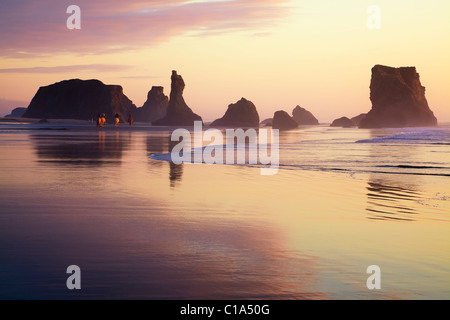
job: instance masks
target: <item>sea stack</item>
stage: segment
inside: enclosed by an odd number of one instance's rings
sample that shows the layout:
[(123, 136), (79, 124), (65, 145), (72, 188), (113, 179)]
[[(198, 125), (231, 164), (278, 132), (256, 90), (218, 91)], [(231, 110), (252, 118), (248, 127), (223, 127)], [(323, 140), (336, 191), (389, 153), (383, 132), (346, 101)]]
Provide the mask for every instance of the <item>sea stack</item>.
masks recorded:
[(105, 113), (107, 119), (113, 119), (115, 114), (119, 114), (121, 121), (125, 121), (129, 113), (134, 112), (136, 108), (132, 101), (124, 95), (122, 87), (118, 85), (106, 85), (98, 80), (87, 80), (73, 79), (63, 81), (47, 86), (39, 88), (23, 116), (26, 118), (57, 119), (74, 119), (87, 120), (96, 118), (98, 113)]
[(297, 106), (293, 109), (292, 113), (293, 117), (298, 124), (301, 125), (317, 125), (320, 123), (319, 122), (310, 111), (306, 110), (306, 109), (299, 106)]
[(272, 127), (273, 129), (286, 130), (294, 129), (298, 127), (298, 123), (294, 120), (294, 118), (290, 116), (287, 112), (283, 111), (276, 111), (273, 118)]
[(5, 118), (21, 118), (25, 112), (26, 112), (27, 108), (21, 107), (16, 107), (18, 108), (14, 108), (9, 115), (6, 115)]
[(137, 109), (134, 117), (136, 121), (145, 122), (153, 122), (165, 117), (167, 110), (169, 102), (169, 98), (164, 94), (164, 88), (160, 86), (153, 86), (151, 90), (148, 92), (147, 99), (143, 106)]
[(268, 118), (260, 122), (260, 127), (263, 127), (272, 126), (273, 118)]
[(202, 121), (201, 117), (193, 112), (188, 106), (184, 100), (183, 96), (183, 92), (185, 87), (184, 81), (181, 75), (178, 75), (176, 71), (174, 70), (171, 77), (171, 90), (169, 103), (167, 108), (167, 112), (165, 117), (152, 123), (155, 125), (193, 126), (195, 121)]
[(350, 119), (353, 123), (354, 125), (359, 127), (361, 120), (365, 118), (367, 115), (366, 113), (362, 113), (357, 116), (353, 117)]
[(330, 126), (333, 127), (340, 127), (347, 128), (354, 127), (355, 125), (352, 121), (352, 120), (347, 117), (342, 117), (338, 119), (337, 119), (332, 122)]
[(240, 127), (238, 128), (259, 127), (259, 116), (255, 106), (252, 102), (242, 97), (240, 100), (233, 104), (229, 105), (227, 110), (223, 117), (212, 122), (210, 126), (213, 127)]
[(372, 74), (370, 88), (370, 99), (372, 103), (372, 108), (364, 119), (361, 120), (359, 128), (405, 127), (428, 126), (437, 126), (437, 120), (430, 108), (425, 97), (425, 88), (421, 84), (419, 75), (414, 67), (405, 67), (395, 68), (381, 65), (377, 65), (372, 68)]

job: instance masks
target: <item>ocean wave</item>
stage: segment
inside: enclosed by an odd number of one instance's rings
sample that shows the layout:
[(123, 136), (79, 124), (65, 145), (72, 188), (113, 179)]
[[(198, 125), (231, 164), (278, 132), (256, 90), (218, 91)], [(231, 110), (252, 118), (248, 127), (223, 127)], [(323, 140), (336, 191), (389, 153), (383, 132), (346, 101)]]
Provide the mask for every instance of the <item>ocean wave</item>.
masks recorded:
[(447, 128), (425, 129), (409, 128), (408, 130), (404, 130), (400, 133), (395, 133), (387, 136), (377, 137), (369, 139), (365, 139), (356, 141), (356, 143), (366, 143), (405, 142), (433, 144), (437, 144), (450, 145), (450, 130)]

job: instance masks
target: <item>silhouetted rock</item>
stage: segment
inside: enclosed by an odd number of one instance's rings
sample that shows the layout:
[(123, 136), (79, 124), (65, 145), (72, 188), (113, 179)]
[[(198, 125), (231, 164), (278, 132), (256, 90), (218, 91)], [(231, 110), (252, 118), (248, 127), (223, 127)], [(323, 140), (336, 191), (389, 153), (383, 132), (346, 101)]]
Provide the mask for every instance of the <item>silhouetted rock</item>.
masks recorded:
[(272, 127), (273, 129), (286, 130), (294, 129), (298, 127), (298, 123), (294, 120), (294, 118), (290, 116), (287, 112), (283, 111), (276, 111), (273, 118)]
[(164, 94), (164, 88), (160, 86), (153, 86), (151, 90), (148, 92), (147, 99), (143, 106), (137, 109), (133, 115), (135, 120), (141, 122), (153, 122), (157, 120), (162, 119), (166, 114), (169, 102), (169, 98)]
[(266, 119), (262, 121), (261, 120), (260, 126), (264, 127), (268, 126), (272, 126), (273, 118), (269, 118), (267, 119)]
[(242, 97), (239, 101), (234, 104), (230, 104), (224, 116), (223, 117), (212, 122), (210, 126), (213, 127), (238, 127), (242, 128), (249, 127), (259, 127), (259, 116), (255, 106), (252, 102)]
[(395, 68), (379, 65), (372, 67), (372, 74), (370, 88), (370, 97), (372, 104), (372, 108), (364, 119), (360, 123), (360, 128), (399, 127), (422, 126), (433, 126), (437, 125), (437, 120), (428, 105), (425, 95), (425, 88), (421, 84), (419, 75), (416, 71), (416, 67), (405, 67)]
[(365, 113), (363, 113), (359, 115), (352, 118), (351, 119), (351, 120), (355, 126), (359, 126), (360, 123), (362, 119), (363, 119), (368, 115)]
[(315, 118), (313, 114), (307, 110), (299, 106), (297, 106), (293, 109), (292, 113), (293, 117), (299, 125), (318, 125), (319, 121)]
[(176, 71), (172, 71), (171, 82), (171, 90), (169, 104), (167, 110), (166, 116), (152, 123), (155, 125), (171, 125), (192, 126), (194, 123), (194, 121), (202, 121), (202, 118), (193, 112), (188, 106), (185, 102), (183, 97), (183, 93), (185, 86), (183, 79)]
[(121, 121), (125, 121), (129, 113), (136, 110), (135, 105), (123, 93), (122, 87), (118, 85), (106, 85), (98, 80), (87, 80), (74, 79), (62, 81), (48, 86), (39, 88), (23, 116), (27, 118), (56, 119), (75, 119), (86, 120), (96, 118), (98, 113), (105, 113), (107, 119), (113, 120), (115, 113), (119, 114)]
[(342, 127), (347, 128), (355, 126), (355, 125), (349, 118), (345, 117), (341, 117), (341, 118), (334, 120), (330, 126), (333, 127)]
[(13, 109), (11, 112), (11, 114), (4, 116), (8, 118), (11, 117), (15, 117), (19, 118), (23, 116), (23, 115), (27, 109), (28, 108), (21, 107), (20, 107)]

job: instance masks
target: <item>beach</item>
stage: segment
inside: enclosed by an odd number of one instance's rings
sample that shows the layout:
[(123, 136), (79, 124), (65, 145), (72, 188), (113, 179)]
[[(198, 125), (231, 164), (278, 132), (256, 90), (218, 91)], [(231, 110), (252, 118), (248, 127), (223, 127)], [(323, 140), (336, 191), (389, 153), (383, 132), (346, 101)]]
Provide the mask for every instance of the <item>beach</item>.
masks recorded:
[[(137, 124), (132, 128), (98, 130), (93, 124), (39, 123), (0, 123), (0, 284), (0, 298), (6, 299), (450, 299), (450, 188), (450, 125), (433, 128), (384, 129), (331, 128), (327, 125), (305, 127), (280, 133), (280, 167), (276, 175), (261, 175), (259, 168), (245, 165), (180, 164), (157, 160), (152, 155), (169, 153), (171, 128)], [(66, 267), (77, 264), (81, 270), (81, 290), (69, 291), (66, 286)], [(366, 268), (375, 264), (381, 268), (381, 290), (368, 290)]]

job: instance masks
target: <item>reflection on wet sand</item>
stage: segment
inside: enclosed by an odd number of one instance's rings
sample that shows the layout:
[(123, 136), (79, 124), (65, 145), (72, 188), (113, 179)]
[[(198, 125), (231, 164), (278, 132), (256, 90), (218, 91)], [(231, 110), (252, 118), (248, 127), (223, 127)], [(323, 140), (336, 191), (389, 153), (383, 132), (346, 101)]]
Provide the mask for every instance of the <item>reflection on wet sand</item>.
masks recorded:
[(388, 182), (381, 179), (377, 179), (368, 182), (367, 190), (368, 190), (367, 196), (368, 198), (366, 211), (369, 213), (369, 219), (386, 220), (394, 220), (413, 221), (415, 220), (414, 216), (418, 214), (417, 210), (415, 208), (416, 204), (422, 197), (420, 192), (409, 187), (401, 186), (398, 182), (390, 181)]
[[(175, 187), (177, 182), (180, 182), (182, 178), (183, 172), (183, 164), (176, 164), (172, 162), (170, 162), (170, 171), (169, 175), (170, 185), (171, 187)], [(168, 152), (171, 153), (173, 149), (178, 143), (178, 141), (172, 141), (169, 136), (169, 145), (168, 143), (169, 148)]]
[(91, 165), (95, 166), (105, 164), (120, 164), (123, 150), (126, 149), (129, 143), (121, 133), (117, 132), (110, 134), (100, 130), (96, 135), (32, 135), (30, 139), (34, 142), (34, 146), (40, 163), (66, 164), (77, 165)]
[[(181, 213), (173, 217), (169, 214), (161, 215), (153, 210), (151, 215), (122, 208), (113, 209), (107, 214), (98, 215), (95, 208), (86, 209), (89, 219), (80, 219), (75, 205), (71, 211), (62, 211), (57, 207), (49, 208), (59, 213), (45, 216), (29, 215), (25, 219), (10, 221), (8, 227), (0, 224), (0, 248), (5, 249), (0, 256), (9, 263), (0, 273), (2, 284), (0, 295), (23, 299), (37, 298), (128, 299), (324, 299), (328, 296), (316, 288), (320, 267), (317, 257), (303, 254), (299, 251), (293, 252), (284, 248), (276, 229), (253, 220), (251, 222), (201, 219), (193, 222), (183, 218)], [(65, 288), (64, 270), (74, 261), (83, 268), (83, 289), (79, 292), (70, 292)], [(27, 282), (26, 276), (34, 280)], [(147, 213), (152, 208), (144, 208)], [(60, 240), (52, 241), (56, 237)]]
[[(414, 177), (409, 180), (397, 180), (393, 175), (381, 174), (370, 174), (368, 181), (367, 191), (367, 208), (366, 210), (369, 215), (368, 219), (382, 220), (415, 221), (418, 213), (417, 209), (417, 201), (422, 198), (421, 194), (417, 189), (417, 177)], [(386, 154), (385, 158), (387, 161), (384, 165), (390, 165), (395, 166), (404, 163), (405, 160), (413, 158), (418, 149), (414, 146), (411, 146), (406, 149), (402, 149), (402, 156), (398, 157), (398, 150), (385, 148), (387, 146), (376, 144), (370, 144), (370, 154), (374, 157), (382, 153)], [(371, 138), (375, 138), (381, 135), (387, 135), (391, 133), (377, 130), (372, 130), (370, 134)]]
[[(146, 141), (147, 147), (147, 153), (149, 158), (153, 154), (170, 153), (178, 142), (179, 141), (171, 141), (171, 135), (168, 133), (163, 135), (154, 135), (148, 136)], [(183, 164), (178, 165), (172, 162), (169, 162), (169, 179), (171, 187), (175, 187), (177, 182), (181, 181), (183, 173)], [(150, 160), (151, 165), (161, 167), (167, 164), (161, 161), (156, 161)]]
[(182, 178), (183, 172), (183, 164), (178, 164), (180, 165), (175, 164), (172, 162), (170, 162), (170, 175), (169, 173), (170, 185), (171, 187), (175, 187), (177, 182), (180, 182)]

